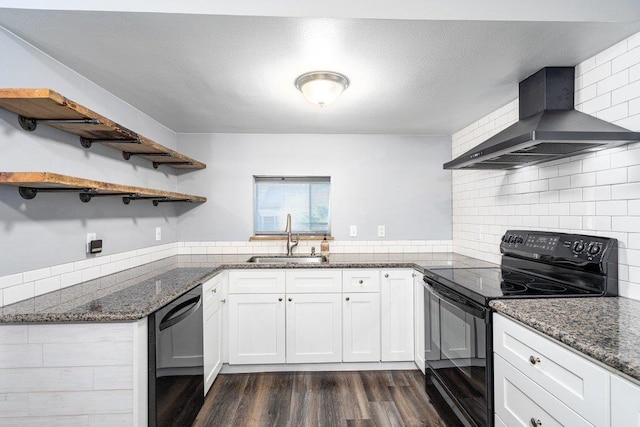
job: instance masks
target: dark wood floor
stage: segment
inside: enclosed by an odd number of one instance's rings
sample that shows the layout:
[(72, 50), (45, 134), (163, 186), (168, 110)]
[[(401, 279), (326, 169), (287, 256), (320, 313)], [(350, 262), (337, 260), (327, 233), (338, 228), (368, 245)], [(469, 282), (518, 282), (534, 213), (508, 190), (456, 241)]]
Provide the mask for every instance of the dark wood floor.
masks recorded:
[(217, 426), (445, 426), (433, 407), (424, 389), (424, 375), (419, 371), (363, 371), (359, 372), (298, 372), (219, 375), (206, 397), (204, 405), (194, 423), (193, 427)]

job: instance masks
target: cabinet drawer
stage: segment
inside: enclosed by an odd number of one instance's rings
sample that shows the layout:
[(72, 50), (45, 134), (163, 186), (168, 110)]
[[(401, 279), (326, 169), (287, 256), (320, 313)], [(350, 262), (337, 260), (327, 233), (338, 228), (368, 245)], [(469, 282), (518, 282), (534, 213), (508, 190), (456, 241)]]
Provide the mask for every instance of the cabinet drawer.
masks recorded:
[(253, 269), (249, 270), (235, 270), (229, 272), (229, 293), (249, 293), (253, 294), (260, 293), (283, 293), (285, 290), (285, 274), (284, 270), (261, 269)]
[(380, 277), (379, 270), (375, 269), (349, 269), (347, 270), (343, 270), (342, 276), (343, 280), (343, 292), (380, 292)]
[(342, 272), (338, 269), (295, 269), (286, 271), (286, 293), (340, 293), (342, 290)]
[[(607, 394), (608, 388), (608, 372), (546, 337), (500, 315), (494, 315), (494, 351), (521, 372), (591, 423), (598, 425), (606, 425), (608, 416)], [(496, 374), (500, 373), (496, 367)]]
[(593, 426), (589, 422), (573, 411), (510, 364), (496, 354), (494, 359), (495, 375), (495, 414), (506, 426), (528, 426), (539, 425), (544, 427), (553, 426)]
[(222, 300), (224, 296), (224, 273), (220, 273), (207, 281), (203, 285), (203, 305), (205, 312), (211, 308), (216, 303)]

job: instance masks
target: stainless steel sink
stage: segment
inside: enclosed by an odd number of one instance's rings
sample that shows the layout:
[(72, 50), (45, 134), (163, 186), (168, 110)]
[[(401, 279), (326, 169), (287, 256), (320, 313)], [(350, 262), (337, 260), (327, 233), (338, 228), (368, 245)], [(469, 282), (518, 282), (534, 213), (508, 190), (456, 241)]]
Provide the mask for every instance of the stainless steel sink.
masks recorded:
[(259, 255), (253, 256), (246, 261), (250, 263), (273, 264), (317, 264), (329, 261), (325, 256), (285, 256), (287, 255), (280, 256)]

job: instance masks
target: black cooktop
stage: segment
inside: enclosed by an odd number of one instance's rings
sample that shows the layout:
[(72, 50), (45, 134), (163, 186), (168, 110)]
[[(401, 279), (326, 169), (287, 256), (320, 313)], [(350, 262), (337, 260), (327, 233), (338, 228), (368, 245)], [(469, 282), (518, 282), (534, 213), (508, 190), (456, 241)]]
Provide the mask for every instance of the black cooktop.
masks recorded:
[(430, 269), (425, 272), (425, 281), (435, 289), (452, 290), (484, 305), (491, 299), (598, 296), (617, 294), (617, 240), (608, 238), (560, 233), (532, 231), (508, 231), (502, 238), (500, 249), (503, 255), (500, 268), (459, 268), (454, 265), (450, 267)]

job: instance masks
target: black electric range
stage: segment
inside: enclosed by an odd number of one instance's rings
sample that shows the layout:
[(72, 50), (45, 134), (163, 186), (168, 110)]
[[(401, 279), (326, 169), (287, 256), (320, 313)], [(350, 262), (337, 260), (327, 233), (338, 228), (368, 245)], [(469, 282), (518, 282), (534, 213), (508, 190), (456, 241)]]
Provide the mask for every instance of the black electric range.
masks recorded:
[(617, 239), (602, 237), (550, 232), (510, 230), (501, 238), (500, 249), (502, 255), (500, 267), (478, 268), (458, 268), (454, 265), (447, 268), (432, 269), (425, 272), (425, 350), (427, 390), (434, 401), (442, 403), (463, 425), (490, 426), (494, 424), (493, 403), (492, 314), (488, 301), (494, 299), (523, 298), (616, 296), (618, 291), (618, 270)]

